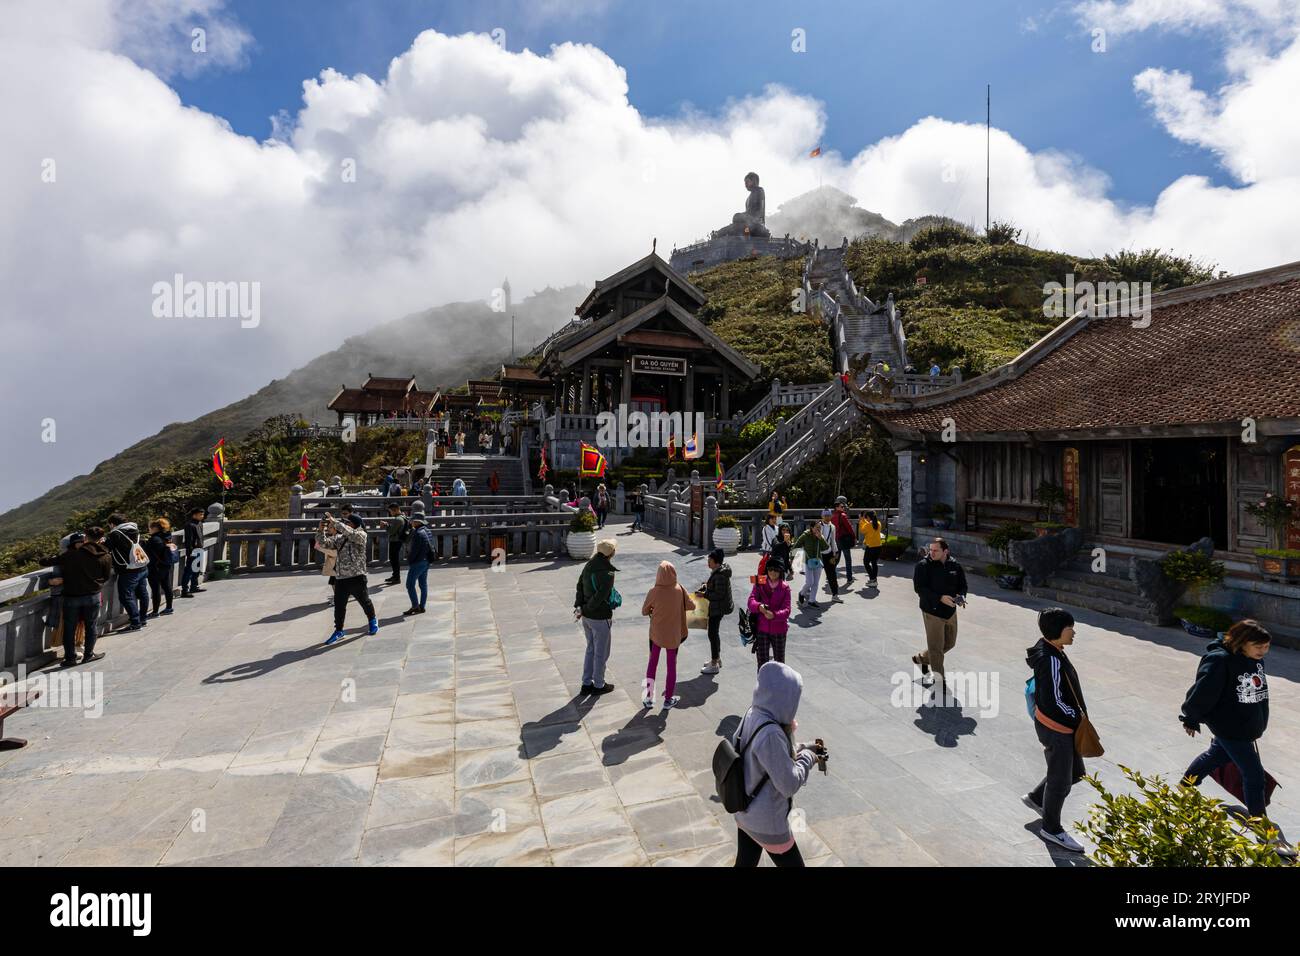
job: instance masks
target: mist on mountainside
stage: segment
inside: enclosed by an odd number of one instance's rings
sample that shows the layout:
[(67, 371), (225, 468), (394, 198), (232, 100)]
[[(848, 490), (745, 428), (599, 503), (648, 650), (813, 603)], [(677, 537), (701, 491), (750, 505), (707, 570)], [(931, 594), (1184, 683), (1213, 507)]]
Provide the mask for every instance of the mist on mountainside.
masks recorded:
[(944, 224), (963, 225), (947, 217), (929, 215), (908, 220), (899, 226), (879, 214), (860, 207), (856, 198), (832, 186), (822, 186), (781, 203), (767, 218), (766, 224), (773, 236), (788, 236), (809, 241), (816, 239), (824, 246), (838, 246), (846, 236), (850, 241), (860, 237), (877, 237), (906, 243), (920, 230), (929, 226)]

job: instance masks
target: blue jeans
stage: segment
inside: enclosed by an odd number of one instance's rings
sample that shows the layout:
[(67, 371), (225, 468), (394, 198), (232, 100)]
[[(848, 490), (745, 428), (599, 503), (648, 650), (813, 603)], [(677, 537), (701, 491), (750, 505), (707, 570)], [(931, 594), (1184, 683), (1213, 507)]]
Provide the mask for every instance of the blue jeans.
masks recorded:
[(147, 566), (136, 570), (123, 570), (118, 573), (117, 582), (117, 591), (119, 600), (127, 612), (132, 626), (141, 624), (143, 614), (148, 612), (150, 602), (147, 577), (148, 571)]
[[(417, 606), (423, 609), (426, 605), (428, 589), (427, 584), (427, 576), (430, 562), (420, 561), (408, 565), (407, 574), (405, 584), (411, 603), (412, 608)], [(416, 586), (418, 582), (420, 595), (418, 603), (416, 597)]]
[(599, 620), (583, 617), (582, 623), (586, 641), (582, 685), (603, 688), (605, 684), (605, 668), (610, 654), (612, 619)]
[(93, 653), (96, 640), (96, 619), (99, 608), (100, 597), (98, 593), (84, 596), (63, 597), (62, 606), (64, 659), (68, 661), (76, 661), (75, 633), (78, 621), (84, 622), (84, 655), (88, 657)]
[(851, 583), (853, 579), (852, 564), (852, 558), (853, 538), (838, 538), (837, 543), (839, 547), (845, 571), (845, 577), (846, 583)]
[(1265, 776), (1256, 741), (1238, 741), (1214, 737), (1209, 748), (1193, 760), (1183, 775), (1193, 777), (1197, 784), (1214, 770), (1230, 762), (1236, 765), (1241, 774), (1244, 794), (1248, 812), (1253, 816), (1264, 816), (1266, 811), (1265, 796)]

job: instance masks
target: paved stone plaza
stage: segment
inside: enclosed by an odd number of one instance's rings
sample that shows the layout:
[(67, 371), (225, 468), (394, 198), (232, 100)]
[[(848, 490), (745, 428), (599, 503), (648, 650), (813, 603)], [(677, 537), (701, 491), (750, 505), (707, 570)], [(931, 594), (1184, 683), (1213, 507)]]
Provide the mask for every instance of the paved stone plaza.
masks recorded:
[[(720, 733), (731, 731), (750, 700), (755, 669), (730, 620), (724, 627), (724, 670), (715, 678), (700, 675), (708, 638), (694, 630), (681, 653), (678, 709), (643, 711), (638, 698), (646, 659), (645, 621), (637, 615), (658, 560), (672, 558), (689, 588), (706, 577), (704, 559), (615, 526), (624, 607), (616, 616), (610, 678), (619, 685), (611, 695), (576, 700), (584, 642), (570, 612), (577, 562), (521, 562), (494, 573), (485, 565), (434, 568), (427, 615), (404, 619), (405, 589), (371, 584), (383, 628), (376, 637), (361, 636), (359, 608), (349, 607), (349, 638), (330, 649), (319, 644), (331, 629), (324, 579), (311, 575), (258, 575), (218, 583), (139, 634), (117, 634), (103, 641), (105, 706), (96, 720), (72, 708), (26, 710), (9, 719), (6, 732), (30, 739), (26, 749), (0, 753), (0, 861), (8, 865), (332, 864), (727, 865), (733, 859), (734, 825), (712, 796), (710, 761)], [(999, 678), (996, 715), (985, 698), (948, 708), (927, 707), (896, 679), (922, 641), (908, 564), (884, 568), (878, 596), (856, 584), (840, 603), (795, 615), (787, 661), (804, 675), (799, 738), (824, 737), (832, 752), (828, 775), (816, 774), (795, 802), (805, 821), (798, 841), (810, 863), (859, 865), (1072, 865), (1081, 858), (1046, 848), (1019, 797), (1042, 777), (1043, 759), (1023, 704), (1024, 650), (1035, 640), (1035, 601), (1013, 597), (977, 576), (949, 668)], [(1078, 639), (1071, 653), (1108, 754), (1089, 766), (1116, 785), (1119, 764), (1176, 775), (1207, 740), (1186, 738), (1176, 718), (1203, 644), (1177, 631), (1079, 611)], [(1267, 767), (1282, 783), (1271, 810), (1286, 830), (1299, 832), (1300, 654), (1279, 647), (1270, 653), (1271, 725), (1261, 747)], [(1082, 818), (1093, 793), (1085, 783), (1066, 802), (1066, 820)], [(748, 553), (734, 559), (738, 600), (757, 561)]]

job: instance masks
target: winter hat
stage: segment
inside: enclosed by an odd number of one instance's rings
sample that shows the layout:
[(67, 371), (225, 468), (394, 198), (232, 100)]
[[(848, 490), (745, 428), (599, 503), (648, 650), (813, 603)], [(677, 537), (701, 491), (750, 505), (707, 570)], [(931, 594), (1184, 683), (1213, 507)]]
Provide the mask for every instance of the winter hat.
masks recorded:
[(710, 550), (707, 557), (719, 564), (724, 564), (725, 554), (722, 548), (715, 548)]
[(615, 554), (616, 550), (616, 542), (612, 539), (606, 539), (596, 543), (596, 550), (600, 553), (608, 558), (612, 558)]
[(359, 514), (353, 513), (347, 516), (348, 522), (354, 527), (361, 527), (363, 524), (363, 520)]

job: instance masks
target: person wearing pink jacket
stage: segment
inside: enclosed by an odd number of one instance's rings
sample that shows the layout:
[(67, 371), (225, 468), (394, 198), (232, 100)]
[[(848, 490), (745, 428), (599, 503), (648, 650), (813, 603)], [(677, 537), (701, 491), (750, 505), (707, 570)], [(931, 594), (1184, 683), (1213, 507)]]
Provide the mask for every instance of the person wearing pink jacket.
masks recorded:
[(748, 608), (755, 621), (755, 638), (753, 647), (759, 669), (771, 659), (784, 663), (786, 642), (791, 602), (791, 592), (784, 579), (785, 567), (779, 559), (773, 558), (766, 563), (765, 578), (755, 583), (748, 600)]

